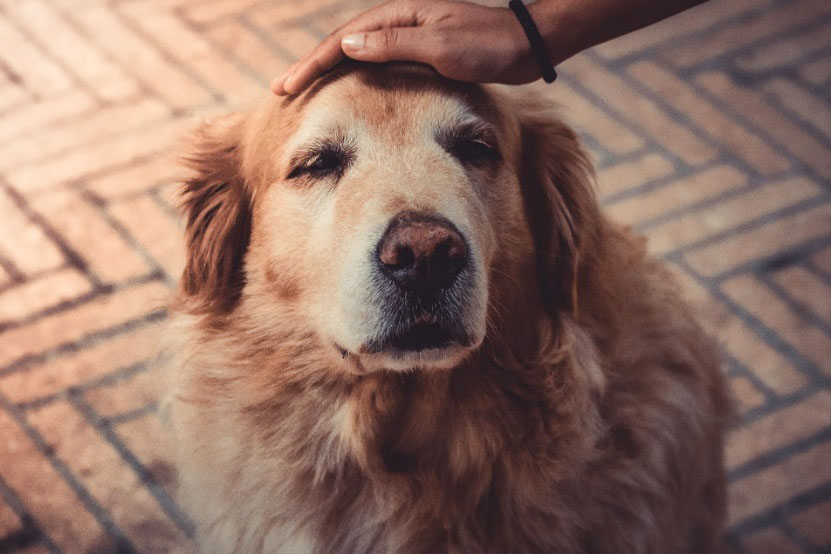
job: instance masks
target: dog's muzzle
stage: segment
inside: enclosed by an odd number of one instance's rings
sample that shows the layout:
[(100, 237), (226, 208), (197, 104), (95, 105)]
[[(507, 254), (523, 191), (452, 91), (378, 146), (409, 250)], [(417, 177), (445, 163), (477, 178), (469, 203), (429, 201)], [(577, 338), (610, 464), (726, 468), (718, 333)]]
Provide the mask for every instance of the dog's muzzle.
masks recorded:
[(377, 246), (375, 257), (377, 272), (376, 281), (383, 305), (382, 332), (361, 349), (368, 354), (390, 349), (406, 353), (434, 348), (443, 348), (455, 342), (467, 347), (471, 341), (463, 321), (470, 278), (468, 245), (463, 236), (450, 221), (434, 215), (414, 212), (402, 212), (392, 219)]

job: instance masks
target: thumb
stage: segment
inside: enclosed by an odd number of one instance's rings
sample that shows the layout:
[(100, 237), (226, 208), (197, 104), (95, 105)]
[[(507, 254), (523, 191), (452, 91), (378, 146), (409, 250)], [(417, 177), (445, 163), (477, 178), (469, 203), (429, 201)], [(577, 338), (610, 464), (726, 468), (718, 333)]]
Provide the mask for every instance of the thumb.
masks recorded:
[(416, 27), (393, 27), (371, 32), (357, 33), (344, 36), (341, 41), (341, 48), (348, 57), (358, 60), (376, 62), (395, 61), (413, 61), (425, 63), (430, 63), (433, 57), (429, 47), (429, 41), (424, 41), (424, 31)]

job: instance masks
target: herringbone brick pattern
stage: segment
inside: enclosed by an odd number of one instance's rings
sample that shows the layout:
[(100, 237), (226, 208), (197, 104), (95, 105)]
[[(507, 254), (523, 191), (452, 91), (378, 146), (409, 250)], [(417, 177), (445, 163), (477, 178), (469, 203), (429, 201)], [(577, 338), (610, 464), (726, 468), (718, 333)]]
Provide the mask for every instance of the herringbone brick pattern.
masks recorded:
[[(360, 2), (265, 0), (0, 0), (0, 552), (191, 552), (190, 525), (174, 500), (170, 450), (157, 409), (159, 386), (152, 370), (165, 363), (157, 348), (165, 300), (181, 268), (180, 225), (174, 212), (177, 170), (173, 155), (184, 132), (198, 122), (263, 95), (266, 83), (333, 28), (368, 4)], [(610, 215), (646, 233), (651, 251), (674, 266), (708, 329), (720, 342), (741, 415), (729, 435), (730, 512), (727, 542), (733, 552), (815, 552), (831, 550), (831, 100), (831, 3), (827, 0), (714, 0), (676, 18), (582, 54), (562, 65), (558, 83), (537, 90), (560, 100), (596, 160), (602, 200)]]

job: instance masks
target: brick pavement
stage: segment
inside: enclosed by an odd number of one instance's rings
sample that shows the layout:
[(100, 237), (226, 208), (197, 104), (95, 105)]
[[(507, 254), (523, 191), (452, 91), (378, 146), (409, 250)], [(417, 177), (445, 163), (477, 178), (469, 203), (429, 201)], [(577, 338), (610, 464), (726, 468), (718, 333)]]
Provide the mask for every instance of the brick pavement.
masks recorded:
[[(0, 552), (189, 552), (189, 524), (174, 500), (172, 470), (162, 422), (157, 414), (158, 384), (151, 371), (165, 364), (156, 347), (165, 299), (181, 267), (180, 227), (173, 210), (178, 169), (172, 158), (182, 133), (198, 122), (258, 97), (268, 81), (327, 32), (366, 4), (315, 0), (0, 0), (0, 439)], [(831, 98), (831, 3), (826, 0), (715, 0), (669, 21), (587, 52), (561, 66), (558, 84), (537, 89), (560, 100), (572, 122), (578, 126), (597, 163), (602, 201), (611, 215), (647, 234), (650, 249), (675, 268), (708, 329), (720, 342), (741, 415), (729, 435), (730, 516), (727, 540), (732, 551), (754, 553), (818, 552), (831, 550)]]

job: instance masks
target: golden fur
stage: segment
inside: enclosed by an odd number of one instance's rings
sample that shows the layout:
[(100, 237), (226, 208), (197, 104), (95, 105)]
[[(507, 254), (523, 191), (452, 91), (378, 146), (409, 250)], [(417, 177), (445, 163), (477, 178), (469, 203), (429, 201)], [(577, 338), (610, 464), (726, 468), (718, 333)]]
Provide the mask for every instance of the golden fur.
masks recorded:
[[(502, 89), (450, 83), (421, 68), (399, 65), (344, 67), (298, 98), (267, 100), (253, 112), (208, 126), (198, 135), (190, 161), (196, 173), (184, 186), (183, 209), (187, 219), (187, 260), (171, 329), (177, 360), (170, 411), (177, 438), (182, 498), (196, 524), (201, 548), (207, 552), (478, 552), (707, 553), (718, 549), (725, 503), (721, 440), (729, 405), (716, 351), (693, 319), (668, 271), (645, 255), (644, 244), (605, 219), (593, 197), (591, 168), (574, 135), (549, 106)], [(414, 361), (414, 368), (387, 368), (388, 358), (372, 358), (349, 346), (359, 319), (349, 297), (364, 289), (352, 255), (377, 238), (372, 230), (402, 209), (450, 213), (477, 249), (485, 298), (483, 336), (473, 347)], [(286, 179), (297, 133), (352, 133), (370, 145), (338, 183)], [(498, 163), (465, 171), (417, 132), (467, 111), (495, 128), (502, 158)], [(476, 297), (472, 291), (470, 325), (475, 329)]]

